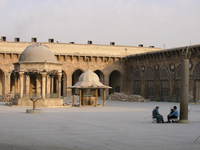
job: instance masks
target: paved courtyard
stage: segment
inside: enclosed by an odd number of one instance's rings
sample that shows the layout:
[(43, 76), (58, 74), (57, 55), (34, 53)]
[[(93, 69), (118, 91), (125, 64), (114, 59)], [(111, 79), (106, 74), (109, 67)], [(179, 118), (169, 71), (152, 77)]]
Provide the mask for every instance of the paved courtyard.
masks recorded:
[(136, 103), (124, 102), (110, 102), (104, 107), (63, 108), (42, 108), (42, 112), (39, 114), (25, 114), (26, 107), (11, 107), (0, 105), (0, 150), (200, 150), (200, 105), (195, 105), (191, 104), (189, 107), (190, 113), (189, 111), (190, 124), (153, 124), (151, 118), (151, 111), (156, 105), (160, 106), (160, 111), (165, 117), (165, 121), (170, 108), (175, 105), (179, 106), (179, 103), (170, 103), (164, 102), (162, 103), (156, 102)]

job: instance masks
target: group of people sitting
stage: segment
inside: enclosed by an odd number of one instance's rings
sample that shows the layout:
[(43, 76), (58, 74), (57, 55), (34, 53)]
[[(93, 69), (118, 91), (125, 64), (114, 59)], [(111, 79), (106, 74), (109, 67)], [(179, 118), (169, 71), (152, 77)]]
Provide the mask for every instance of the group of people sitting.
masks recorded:
[[(170, 112), (167, 116), (167, 123), (170, 123), (175, 121), (173, 120), (177, 120), (179, 115), (178, 110), (177, 112), (177, 107), (175, 106), (174, 105), (173, 110), (172, 108)], [(159, 112), (159, 106), (157, 106), (153, 109), (152, 114), (152, 118), (156, 120), (157, 123), (165, 123), (163, 117)]]

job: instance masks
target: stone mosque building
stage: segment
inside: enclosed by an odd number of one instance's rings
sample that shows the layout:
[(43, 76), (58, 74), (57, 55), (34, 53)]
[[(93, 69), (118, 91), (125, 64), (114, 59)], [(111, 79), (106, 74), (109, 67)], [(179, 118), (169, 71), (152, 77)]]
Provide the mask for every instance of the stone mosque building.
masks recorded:
[(98, 76), (102, 83), (113, 88), (108, 90), (108, 94), (115, 92), (122, 92), (128, 94), (136, 94), (141, 95), (148, 99), (160, 101), (178, 101), (180, 94), (181, 61), (182, 57), (185, 56), (185, 50), (189, 51), (190, 56), (188, 58), (190, 61), (189, 70), (190, 68), (190, 82), (189, 86), (190, 98), (191, 101), (196, 101), (200, 99), (200, 45), (192, 45), (188, 47), (184, 47), (169, 49), (164, 49), (156, 48), (153, 46), (145, 47), (141, 44), (137, 46), (124, 46), (116, 45), (113, 41), (108, 45), (101, 45), (93, 44), (91, 40), (86, 44), (77, 44), (73, 42), (65, 43), (54, 42), (54, 39), (51, 39), (47, 42), (39, 43), (36, 38), (32, 38), (32, 42), (21, 42), (19, 38), (15, 38), (14, 42), (9, 41), (3, 36), (0, 41), (0, 98), (4, 97), (8, 94), (11, 93), (20, 97), (19, 105), (30, 105), (30, 97), (34, 95), (39, 95), (46, 101), (42, 101), (41, 105), (48, 106), (58, 106), (63, 104), (62, 99), (75, 93), (73, 89), (67, 88), (74, 85), (78, 80), (80, 75), (88, 69), (94, 71)]

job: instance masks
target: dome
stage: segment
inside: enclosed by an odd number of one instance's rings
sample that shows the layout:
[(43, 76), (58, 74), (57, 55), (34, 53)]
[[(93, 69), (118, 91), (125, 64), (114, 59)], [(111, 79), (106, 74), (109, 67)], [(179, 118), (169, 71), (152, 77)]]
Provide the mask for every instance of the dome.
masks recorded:
[(74, 88), (111, 88), (108, 86), (106, 86), (100, 82), (99, 78), (97, 74), (90, 70), (88, 70), (81, 74), (80, 78), (79, 76), (79, 81), (73, 86), (71, 87)]
[(55, 55), (45, 46), (37, 44), (35, 44), (30, 46), (29, 46), (26, 48), (25, 49), (22, 53), (19, 60), (21, 62), (52, 62), (56, 63), (57, 61)]

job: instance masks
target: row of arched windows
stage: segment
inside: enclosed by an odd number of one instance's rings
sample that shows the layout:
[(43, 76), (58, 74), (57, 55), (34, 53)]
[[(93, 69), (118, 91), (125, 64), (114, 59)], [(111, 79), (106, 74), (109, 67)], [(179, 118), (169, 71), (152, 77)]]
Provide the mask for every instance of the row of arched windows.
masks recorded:
[[(179, 65), (172, 71), (171, 72), (169, 67), (160, 67), (159, 69), (154, 67), (149, 67), (145, 68), (145, 70), (141, 68), (141, 69), (137, 67), (132, 69), (133, 89), (133, 94), (141, 94), (142, 90), (141, 85), (142, 87), (142, 80), (143, 80), (145, 96), (149, 98), (154, 97), (158, 97), (158, 95), (161, 99), (170, 96), (170, 88), (172, 88), (173, 89), (171, 95), (175, 97), (176, 97), (177, 101), (180, 95), (181, 73), (181, 65)], [(190, 80), (194, 80), (194, 84), (192, 88), (193, 92), (194, 99), (200, 99), (200, 63), (195, 66), (195, 67), (190, 78)], [(173, 85), (170, 85), (170, 81), (173, 81)]]
[[(115, 70), (111, 72), (109, 76), (109, 83), (106, 83), (113, 88), (108, 93), (119, 92), (121, 91), (121, 83), (122, 77), (121, 73), (117, 70)], [(12, 72), (10, 76), (10, 91), (15, 93), (19, 92), (19, 74), (15, 72)], [(61, 87), (61, 96), (67, 96), (67, 74), (63, 71), (62, 70)], [(4, 73), (0, 68), (0, 96), (4, 95), (5, 76), (5, 74)], [(76, 69), (72, 74), (72, 85), (73, 85), (78, 81), (79, 77), (83, 72), (84, 71), (80, 69)], [(31, 86), (31, 90), (34, 94), (34, 89), (36, 94), (36, 88), (37, 80), (34, 80), (34, 75), (31, 75), (30, 78)], [(104, 73), (100, 70), (95, 70), (97, 71), (93, 71), (99, 76), (100, 81), (103, 83), (105, 83), (105, 78)], [(54, 85), (56, 86), (51, 88), (54, 88), (52, 89), (53, 93), (56, 93), (57, 91), (56, 92), (57, 88), (55, 83)], [(55, 78), (53, 82), (57, 82), (56, 79), (56, 75)], [(73, 95), (75, 91), (72, 91)]]

